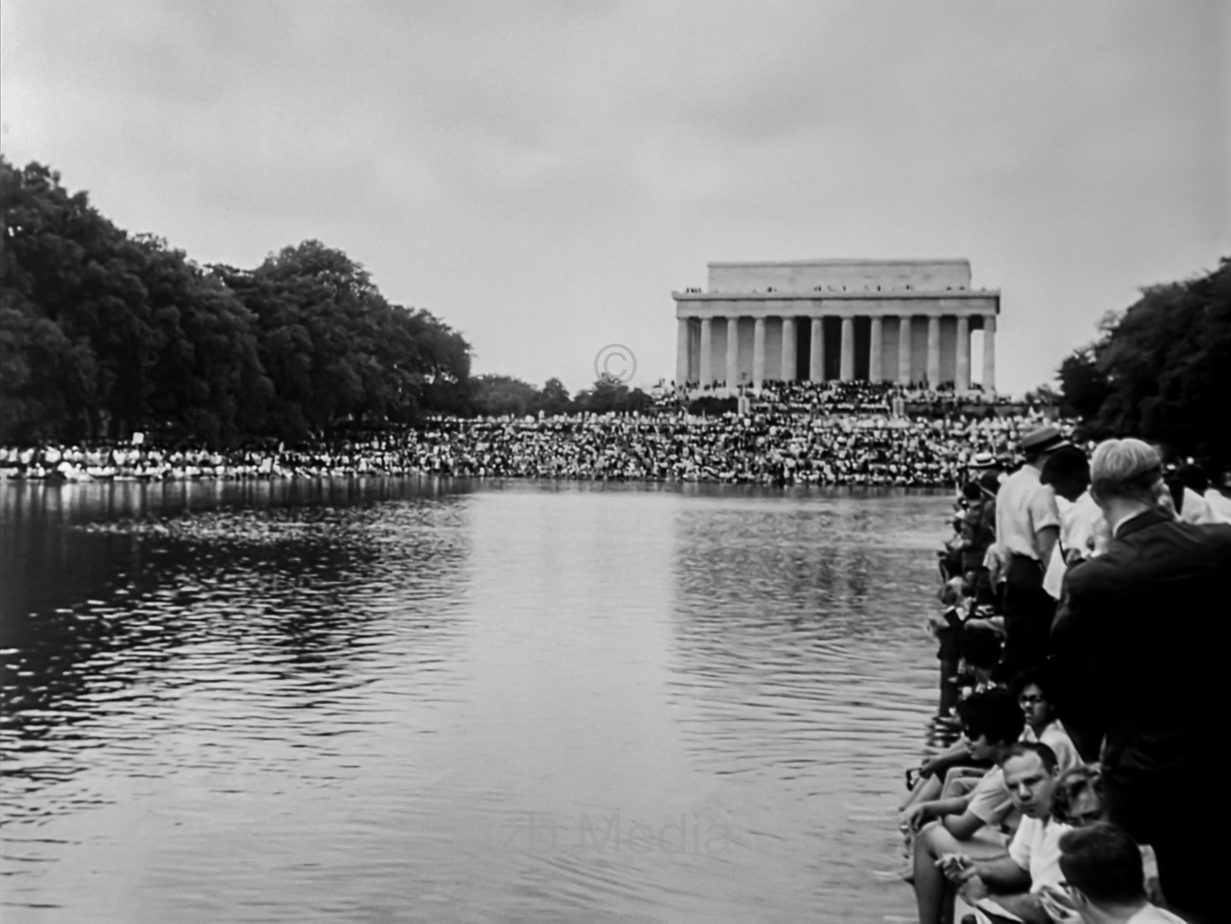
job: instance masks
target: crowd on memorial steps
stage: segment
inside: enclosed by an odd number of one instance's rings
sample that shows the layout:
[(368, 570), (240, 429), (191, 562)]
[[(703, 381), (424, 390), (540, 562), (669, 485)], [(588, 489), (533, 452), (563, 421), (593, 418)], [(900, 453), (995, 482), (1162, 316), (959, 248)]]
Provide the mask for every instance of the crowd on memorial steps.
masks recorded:
[(740, 396), (735, 409), (711, 414), (689, 413), (684, 389), (657, 388), (652, 406), (634, 413), (571, 413), (552, 416), (432, 417), (423, 426), (303, 445), (249, 445), (226, 451), (170, 444), (150, 439), (112, 444), (0, 447), (0, 476), (33, 480), (154, 480), (324, 477), (359, 475), (406, 475), (876, 486), (954, 486), (960, 483), (966, 462), (980, 452), (1009, 458), (1019, 434), (1042, 420), (1042, 410), (1005, 414), (1006, 406), (954, 398), (944, 393), (857, 382), (767, 383), (761, 390)]
[(1226, 921), (1220, 822), (1213, 811), (1221, 784), (1225, 692), (1220, 681), (1221, 653), (1207, 629), (1221, 609), (1231, 565), (1231, 500), (1212, 487), (1197, 464), (1169, 464), (1160, 448), (1135, 438), (1103, 440), (1090, 453), (1050, 422), (1021, 434), (1016, 447), (1024, 463), (1011, 473), (992, 455), (973, 459), (955, 504), (954, 533), (941, 552), (941, 600), (928, 625), (939, 641), (940, 697), (937, 723), (961, 731), (955, 743), (907, 772), (907, 794), (899, 806), (907, 867), (900, 874), (913, 885), (921, 924), (954, 921), (1000, 924), (1005, 921), (1143, 924)]

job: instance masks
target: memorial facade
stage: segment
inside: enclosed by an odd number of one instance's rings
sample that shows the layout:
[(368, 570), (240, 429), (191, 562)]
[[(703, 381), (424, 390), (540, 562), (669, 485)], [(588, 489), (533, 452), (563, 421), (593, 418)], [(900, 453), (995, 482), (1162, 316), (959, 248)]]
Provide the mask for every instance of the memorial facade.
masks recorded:
[(982, 330), (981, 386), (986, 393), (995, 391), (995, 333), (1000, 304), (999, 290), (973, 289), (968, 260), (816, 260), (812, 261), (709, 263), (707, 288), (674, 292), (678, 328), (676, 382), (731, 389), (743, 385), (758, 387), (766, 380), (804, 381), (857, 380), (938, 386), (951, 384), (959, 393), (972, 389), (971, 334)]

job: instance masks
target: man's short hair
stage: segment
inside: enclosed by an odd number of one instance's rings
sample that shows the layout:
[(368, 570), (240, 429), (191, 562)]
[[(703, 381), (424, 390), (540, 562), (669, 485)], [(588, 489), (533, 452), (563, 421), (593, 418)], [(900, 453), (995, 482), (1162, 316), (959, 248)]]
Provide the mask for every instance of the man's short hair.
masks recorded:
[(1143, 441), (1133, 438), (1107, 440), (1099, 444), (1094, 451), (1090, 464), (1092, 489), (1100, 498), (1113, 497), (1134, 498), (1149, 502), (1153, 500), (1155, 489), (1162, 476), (1162, 462), (1158, 451)]
[(1129, 834), (1115, 825), (1101, 822), (1089, 826), (1071, 829), (1059, 838), (1060, 856), (1059, 865), (1067, 883), (1083, 892), (1092, 903), (1100, 906), (1129, 904), (1145, 899), (1144, 873), (1140, 849)]
[(1033, 754), (1038, 756), (1048, 773), (1055, 773), (1058, 766), (1058, 760), (1051, 747), (1041, 742), (1027, 742), (1015, 741), (1002, 756), (999, 762), (1002, 767), (1011, 759), (1015, 757), (1021, 757)]
[(1067, 445), (1056, 450), (1049, 455), (1041, 470), (1040, 483), (1048, 485), (1052, 485), (1056, 492), (1071, 500), (1079, 496), (1090, 485), (1090, 465), (1085, 452), (1077, 446)]
[(983, 735), (990, 744), (1005, 744), (1015, 741), (1021, 735), (1025, 722), (1025, 717), (1014, 696), (1007, 690), (997, 688), (972, 695), (957, 705), (957, 712), (971, 741)]
[(970, 666), (986, 669), (993, 669), (1000, 660), (1003, 647), (999, 637), (991, 629), (975, 628), (965, 628), (962, 633), (959, 644), (960, 655)]
[(1051, 672), (1042, 668), (1027, 668), (1014, 676), (1010, 684), (1010, 688), (1015, 696), (1020, 696), (1026, 687), (1033, 685), (1038, 686), (1045, 701), (1054, 706), (1055, 700), (1052, 694), (1053, 680)]

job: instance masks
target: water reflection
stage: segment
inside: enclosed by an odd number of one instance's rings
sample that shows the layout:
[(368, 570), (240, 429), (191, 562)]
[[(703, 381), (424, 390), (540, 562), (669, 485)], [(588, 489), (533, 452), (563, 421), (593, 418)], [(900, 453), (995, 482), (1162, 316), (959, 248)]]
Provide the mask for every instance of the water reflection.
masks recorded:
[[(791, 499), (751, 499), (736, 503), (719, 498), (678, 511), (676, 553), (682, 593), (676, 607), (677, 680), (673, 686), (692, 759), (716, 775), (735, 780), (723, 801), (732, 813), (738, 841), (777, 869), (794, 869), (807, 885), (790, 908), (802, 918), (821, 906), (861, 909), (860, 919), (878, 919), (874, 907), (891, 914), (893, 903), (869, 902), (873, 870), (891, 867), (889, 843), (880, 858), (868, 846), (886, 831), (884, 806), (893, 785), (886, 778), (914, 758), (909, 749), (918, 747), (919, 686), (932, 680), (920, 666), (920, 651), (929, 649), (918, 627), (933, 583), (937, 498), (885, 492), (865, 494), (812, 492)], [(799, 856), (809, 857), (801, 876)]]
[[(108, 793), (72, 777), (99, 769), (93, 749), (106, 744), (107, 776), (137, 777), (243, 759), (243, 747), (281, 737), (288, 709), (304, 711), (311, 725), (298, 747), (327, 747), (354, 715), (370, 721), (362, 694), (389, 648), (410, 635), (432, 649), (431, 657), (408, 656), (402, 668), (435, 664), (449, 657), (459, 633), (439, 588), (462, 585), (466, 546), (465, 512), (458, 495), (415, 492), (405, 501), (389, 486), (344, 484), (292, 493), (272, 487), (230, 496), (207, 484), (200, 495), (135, 485), (102, 486), (92, 491), (42, 489), (5, 492), (4, 676), (0, 691), (5, 723), (1, 738), (6, 789), (30, 796), (8, 807), (6, 819), (60, 814), (66, 807), (107, 803)], [(199, 736), (199, 747), (162, 751), (160, 737)], [(220, 744), (219, 735), (235, 738), (238, 748)], [(267, 771), (282, 766), (266, 757)]]
[(935, 582), (934, 553), (945, 497), (660, 486), (372, 481), (0, 487), (3, 568), (0, 741), (5, 798), (4, 919), (132, 921), (191, 920), (793, 920), (822, 916), (878, 921), (909, 912), (909, 891), (889, 891), (871, 872), (892, 863), (892, 813), (903, 767), (917, 759), (934, 699), (935, 662), (919, 623)]

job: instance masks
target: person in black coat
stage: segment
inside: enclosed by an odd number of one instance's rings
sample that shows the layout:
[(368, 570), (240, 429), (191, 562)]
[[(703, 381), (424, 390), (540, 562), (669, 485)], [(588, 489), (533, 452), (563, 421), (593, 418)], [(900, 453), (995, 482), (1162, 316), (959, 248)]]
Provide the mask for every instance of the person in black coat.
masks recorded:
[(1185, 525), (1160, 508), (1159, 497), (1166, 490), (1159, 453), (1141, 440), (1125, 439), (1100, 443), (1091, 460), (1092, 492), (1114, 535), (1105, 554), (1075, 565), (1066, 575), (1064, 601), (1052, 626), (1052, 646), (1065, 663), (1087, 663), (1106, 723), (1102, 756), (1110, 819), (1156, 850), (1162, 887), (1175, 909), (1194, 922), (1213, 921), (1223, 899), (1221, 851), (1208, 843), (1221, 824), (1222, 754), (1226, 712), (1225, 649), (1219, 641), (1231, 578), (1231, 525)]

